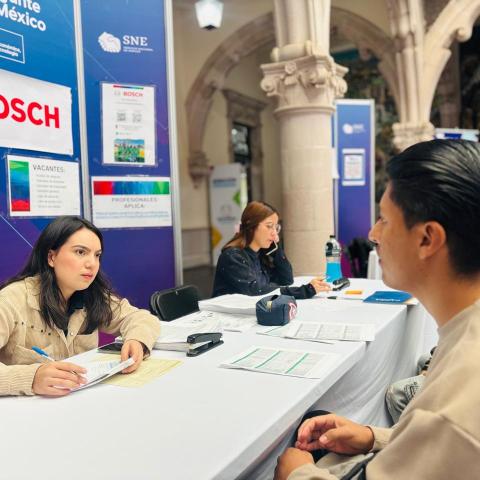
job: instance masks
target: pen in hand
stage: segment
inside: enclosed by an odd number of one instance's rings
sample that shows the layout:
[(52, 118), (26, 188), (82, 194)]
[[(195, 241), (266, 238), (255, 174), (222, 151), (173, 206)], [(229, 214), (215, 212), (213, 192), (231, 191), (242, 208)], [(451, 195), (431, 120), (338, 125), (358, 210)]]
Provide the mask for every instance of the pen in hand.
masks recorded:
[(51, 396), (63, 396), (74, 390), (78, 389), (81, 385), (87, 383), (87, 370), (83, 367), (72, 363), (61, 361), (57, 361), (39, 347), (31, 347), (37, 354), (48, 361), (36, 369), (35, 375), (32, 384), (32, 391), (36, 394)]
[(55, 361), (55, 359), (54, 359), (48, 355), (45, 351), (38, 347), (34, 346), (32, 346), (32, 350), (39, 354), (40, 355), (48, 360), (53, 361)]
[[(38, 347), (34, 346), (32, 346), (32, 350), (34, 351), (46, 359), (50, 361), (51, 361), (55, 362), (56, 360), (47, 354), (45, 351)], [(80, 375), (77, 372), (73, 371), (70, 372), (78, 376)]]

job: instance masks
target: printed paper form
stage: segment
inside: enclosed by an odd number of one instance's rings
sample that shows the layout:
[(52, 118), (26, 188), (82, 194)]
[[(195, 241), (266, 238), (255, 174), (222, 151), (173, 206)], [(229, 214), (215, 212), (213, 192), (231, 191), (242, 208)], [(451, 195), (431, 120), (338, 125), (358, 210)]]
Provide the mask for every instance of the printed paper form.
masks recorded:
[(133, 358), (129, 358), (122, 362), (117, 354), (109, 359), (101, 358), (105, 361), (99, 361), (89, 362), (85, 364), (77, 363), (86, 368), (87, 372), (85, 376), (87, 380), (87, 383), (73, 390), (80, 390), (92, 386), (105, 380), (133, 364), (134, 362)]
[(223, 329), (227, 331), (240, 332), (244, 332), (248, 330), (257, 324), (256, 315), (251, 315), (231, 314), (216, 312), (212, 312), (221, 324)]
[[(286, 324), (288, 325), (271, 327), (265, 327), (257, 331), (258, 334), (272, 336), (282, 338), (297, 338), (295, 337), (288, 337), (288, 333), (290, 329), (290, 324)], [(318, 339), (315, 341), (322, 343), (329, 344), (333, 344), (336, 342), (332, 341), (323, 339), (322, 340)], [(301, 338), (304, 340), (306, 338)], [(311, 339), (306, 339), (309, 340)]]
[(300, 322), (295, 322), (290, 324), (285, 336), (289, 338), (294, 338), (315, 341), (330, 340), (353, 341), (373, 341), (375, 337), (375, 324), (318, 323)]
[(288, 338), (322, 342), (330, 340), (349, 341), (373, 341), (375, 337), (375, 324), (357, 324), (335, 323), (318, 323), (296, 321), (281, 327), (268, 327), (257, 332), (257, 333), (265, 335)]
[[(140, 366), (136, 371), (129, 374), (118, 375), (110, 378), (103, 383), (125, 387), (140, 387), (165, 374), (184, 362), (178, 360), (174, 360), (157, 358), (149, 358), (144, 360)], [(102, 354), (104, 356), (108, 356), (103, 354)]]
[(258, 329), (256, 333), (261, 335), (265, 335), (277, 337), (285, 337), (286, 332), (288, 331), (289, 325), (287, 324), (288, 325), (280, 326), (272, 326), (262, 327)]
[(337, 358), (338, 354), (325, 354), (313, 352), (274, 349), (265, 347), (254, 346), (236, 356), (221, 364), (222, 367), (228, 368), (243, 369), (251, 371), (289, 376), (294, 376), (306, 378), (320, 378), (327, 373)]

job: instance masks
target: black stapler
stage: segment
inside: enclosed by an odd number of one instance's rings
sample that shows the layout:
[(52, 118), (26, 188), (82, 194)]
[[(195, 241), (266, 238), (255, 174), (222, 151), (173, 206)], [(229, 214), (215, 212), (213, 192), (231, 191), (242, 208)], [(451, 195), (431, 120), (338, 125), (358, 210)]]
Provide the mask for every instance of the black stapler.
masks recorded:
[(222, 339), (222, 332), (216, 332), (214, 333), (202, 333), (192, 334), (187, 337), (188, 350), (187, 351), (187, 356), (196, 356), (220, 345), (224, 343)]

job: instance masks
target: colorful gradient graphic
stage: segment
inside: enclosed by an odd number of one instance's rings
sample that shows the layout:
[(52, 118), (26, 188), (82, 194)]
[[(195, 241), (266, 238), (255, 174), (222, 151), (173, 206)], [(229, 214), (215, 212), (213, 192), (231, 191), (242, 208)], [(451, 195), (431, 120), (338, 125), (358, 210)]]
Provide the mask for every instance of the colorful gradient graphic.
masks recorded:
[(94, 194), (97, 195), (168, 195), (170, 192), (170, 183), (167, 181), (94, 181), (93, 186)]
[(10, 181), (11, 203), (10, 207), (12, 212), (30, 212), (30, 192), (29, 169), (29, 163), (21, 161), (11, 160), (9, 161)]
[(138, 90), (142, 90), (145, 88), (141, 86), (119, 85), (116, 85), (118, 84), (112, 86), (115, 88), (127, 89)]

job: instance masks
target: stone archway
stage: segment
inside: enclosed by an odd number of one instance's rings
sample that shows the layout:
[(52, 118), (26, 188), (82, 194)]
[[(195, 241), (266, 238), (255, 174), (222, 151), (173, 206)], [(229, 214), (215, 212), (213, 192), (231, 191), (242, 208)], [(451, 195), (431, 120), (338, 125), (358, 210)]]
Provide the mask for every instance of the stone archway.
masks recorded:
[(225, 80), (231, 70), (242, 58), (267, 45), (274, 42), (273, 15), (268, 13), (246, 24), (231, 35), (212, 53), (205, 63), (191, 87), (185, 104), (187, 119), (189, 150), (189, 155), (188, 159), (189, 171), (195, 185), (199, 184), (209, 173), (208, 160), (203, 150), (203, 141), (207, 117), (212, 104), (212, 97), (215, 92), (223, 88)]
[(459, 1), (450, 1), (441, 12), (428, 31), (426, 36), (424, 57), (432, 60), (426, 64), (425, 73), (425, 96), (422, 108), (425, 119), (429, 116), (433, 99), (438, 82), (447, 62), (451, 55), (451, 46), (454, 41), (465, 42), (471, 37), (473, 27), (480, 14), (480, 1), (476, 0), (463, 0)]
[[(274, 44), (275, 36), (273, 17), (273, 13), (267, 13), (241, 27), (217, 47), (207, 60), (190, 88), (185, 105), (187, 121), (189, 150), (188, 162), (189, 172), (196, 186), (209, 174), (208, 160), (203, 149), (203, 142), (206, 122), (212, 103), (212, 98), (215, 92), (223, 88), (226, 78), (233, 67), (244, 57), (269, 44)], [(395, 64), (393, 40), (371, 22), (351, 12), (340, 8), (332, 7), (332, 25), (336, 26), (343, 35), (355, 44), (364, 58), (371, 53), (379, 59), (379, 68), (393, 94), (397, 107), (399, 102), (399, 94), (395, 79)]]
[(338, 28), (339, 32), (357, 46), (361, 58), (367, 60), (372, 53), (379, 61), (378, 68), (387, 83), (398, 108), (400, 98), (395, 76), (395, 52), (393, 40), (389, 37), (379, 28), (369, 21), (344, 9), (332, 7), (331, 25)]

